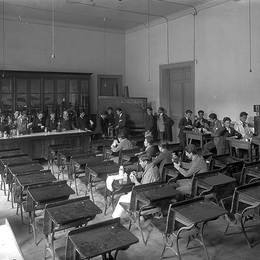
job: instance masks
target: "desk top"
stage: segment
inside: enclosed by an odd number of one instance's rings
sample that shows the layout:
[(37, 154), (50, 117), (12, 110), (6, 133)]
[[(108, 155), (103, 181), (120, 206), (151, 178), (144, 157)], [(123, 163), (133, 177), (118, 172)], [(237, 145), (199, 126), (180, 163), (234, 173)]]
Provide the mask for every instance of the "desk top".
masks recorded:
[(34, 133), (23, 135), (16, 136), (5, 138), (0, 138), (0, 143), (3, 139), (4, 141), (8, 140), (25, 139), (29, 139), (47, 137), (52, 137), (64, 135), (80, 134), (89, 135), (89, 133), (85, 131), (81, 130), (77, 129), (79, 130), (71, 130), (59, 132), (44, 132)]
[(18, 157), (22, 155), (27, 155), (21, 150), (10, 150), (8, 151), (0, 151), (0, 158), (14, 157), (18, 156)]
[(210, 133), (201, 133), (201, 131), (197, 130), (198, 131), (192, 130), (184, 130), (183, 132), (187, 135), (194, 135), (201, 136), (205, 137), (212, 138)]
[(208, 188), (215, 187), (217, 186), (236, 182), (236, 179), (222, 174), (217, 174), (219, 175), (215, 175), (207, 177), (198, 181), (198, 185), (199, 187)]
[(49, 216), (56, 225), (63, 225), (68, 224), (72, 222), (80, 220), (94, 217), (98, 214), (102, 213), (102, 210), (94, 204), (91, 200), (87, 199), (83, 199), (85, 200), (78, 200), (66, 201), (66, 203), (59, 206), (51, 207), (46, 209), (49, 215)]
[(8, 158), (0, 159), (3, 165), (7, 166), (16, 165), (29, 163), (33, 162), (31, 158), (28, 156), (21, 156), (19, 157), (12, 157)]
[(238, 192), (241, 197), (241, 194), (243, 198), (247, 198), (251, 201), (255, 201), (256, 203), (260, 203), (260, 186), (253, 186), (255, 187), (251, 187)]
[(117, 249), (126, 247), (136, 243), (140, 240), (136, 237), (120, 223), (113, 223), (107, 222), (109, 223), (100, 223), (96, 225), (89, 226), (89, 230), (71, 235), (69, 235), (69, 238), (73, 244), (75, 248), (81, 256), (87, 259), (95, 257)]
[(19, 185), (24, 188), (24, 187), (36, 184), (39, 184), (51, 182), (57, 180), (55, 176), (49, 171), (45, 172), (41, 172), (39, 171), (36, 173), (35, 171), (33, 174), (21, 175), (16, 176), (16, 179)]
[(55, 200), (61, 198), (65, 197), (69, 197), (70, 195), (75, 193), (73, 189), (71, 188), (66, 184), (57, 184), (59, 185), (54, 185), (46, 186), (38, 188), (34, 188), (28, 189), (28, 191), (31, 197), (35, 203), (42, 203)]
[(227, 213), (226, 210), (219, 206), (211, 202), (200, 200), (202, 201), (197, 201), (175, 207), (173, 209), (176, 213), (176, 220), (186, 225), (192, 225), (216, 219), (216, 218)]
[[(84, 165), (88, 164), (95, 165), (105, 164), (106, 162), (103, 161), (103, 157), (101, 156), (90, 156), (85, 154), (81, 154), (77, 156), (74, 156), (71, 158), (72, 162), (73, 162), (80, 165)], [(106, 163), (108, 164), (112, 162), (110, 161), (108, 162)]]
[(95, 175), (93, 176), (98, 177), (100, 175), (105, 175), (114, 173), (118, 173), (119, 169), (119, 165), (115, 163), (105, 164), (102, 165), (102, 162), (101, 164), (94, 166), (90, 166), (88, 167), (92, 175)]
[(230, 156), (227, 156), (223, 155), (223, 157), (220, 157), (214, 158), (215, 164), (216, 166), (223, 167), (229, 164), (234, 163), (240, 161), (242, 161), (238, 159)]
[(22, 165), (12, 166), (8, 167), (9, 171), (14, 175), (25, 175), (31, 173), (37, 172), (43, 170), (43, 166), (41, 164), (37, 163), (27, 163)]
[(153, 202), (161, 200), (170, 199), (180, 195), (180, 192), (176, 190), (176, 186), (171, 184), (158, 184), (158, 186), (153, 186), (152, 188), (147, 191), (141, 192), (137, 194), (138, 198), (140, 195), (141, 199), (149, 200), (149, 202)]

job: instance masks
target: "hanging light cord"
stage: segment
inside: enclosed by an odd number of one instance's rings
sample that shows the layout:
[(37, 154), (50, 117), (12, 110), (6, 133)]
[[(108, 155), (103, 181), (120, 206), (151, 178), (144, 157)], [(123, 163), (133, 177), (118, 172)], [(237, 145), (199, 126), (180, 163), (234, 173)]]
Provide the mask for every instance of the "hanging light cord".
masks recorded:
[[(106, 39), (107, 41), (106, 32), (106, 23), (107, 19), (105, 16), (103, 20), (104, 22), (104, 26), (103, 30), (104, 34), (103, 33), (104, 41), (104, 74), (106, 74)], [(105, 80), (105, 84), (106, 86), (106, 82)]]
[(249, 72), (252, 72), (252, 15), (251, 0), (249, 0), (249, 62), (250, 68)]
[(51, 58), (54, 59), (55, 57), (55, 6), (54, 1), (56, 0), (52, 0), (52, 49)]
[(197, 64), (196, 53), (196, 18), (197, 12), (195, 11), (193, 15), (194, 19), (194, 28), (193, 43), (193, 56), (195, 64)]
[(147, 21), (148, 31), (147, 29), (148, 35), (148, 81), (151, 81), (151, 53), (150, 46), (151, 48), (150, 43), (150, 0), (147, 0), (147, 7), (148, 11), (147, 16)]
[(2, 43), (2, 59), (3, 57), (2, 64), (2, 77), (4, 77), (5, 61), (5, 0), (2, 0), (2, 34), (3, 32), (2, 40), (3, 38)]

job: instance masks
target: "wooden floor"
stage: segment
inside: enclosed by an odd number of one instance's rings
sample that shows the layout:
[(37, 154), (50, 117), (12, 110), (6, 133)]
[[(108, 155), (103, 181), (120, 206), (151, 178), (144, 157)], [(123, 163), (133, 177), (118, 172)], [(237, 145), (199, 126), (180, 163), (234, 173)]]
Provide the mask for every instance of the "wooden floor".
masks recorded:
[[(251, 249), (249, 249), (241, 233), (228, 236), (224, 236), (223, 232), (225, 228), (226, 222), (221, 218), (213, 222), (210, 222), (205, 229), (205, 238), (207, 247), (212, 260), (227, 260), (231, 259), (240, 260), (255, 260), (260, 259), (260, 244)], [(6, 198), (1, 190), (0, 193), (0, 218), (7, 217), (9, 220), (15, 234), (18, 242), (24, 255), (25, 260), (37, 260), (43, 259), (44, 244), (42, 240), (38, 246), (34, 246), (32, 234), (28, 234), (28, 226), (24, 224), (21, 224), (20, 217), (15, 215), (15, 209), (11, 209), (11, 203), (6, 201)], [(131, 247), (126, 251), (119, 252), (118, 259), (125, 260), (131, 259), (136, 260), (156, 260), (160, 259), (160, 255), (162, 248), (162, 238), (157, 230), (148, 225), (145, 230), (146, 235), (149, 234), (149, 240), (146, 247), (141, 241), (137, 244)], [(206, 259), (202, 248), (198, 247), (188, 250), (187, 251), (183, 242), (183, 260), (193, 260)], [(64, 259), (65, 243), (65, 239), (58, 241), (57, 245), (61, 248), (57, 251), (58, 255), (56, 259)], [(102, 209), (104, 209), (104, 198), (97, 192), (95, 192), (95, 200), (97, 205)], [(109, 209), (107, 217), (102, 214), (98, 215), (92, 223), (102, 221), (111, 218), (111, 209)], [(250, 234), (253, 237), (260, 238), (260, 227)], [(177, 258), (170, 249), (166, 254), (171, 259), (177, 259)], [(80, 189), (80, 195), (84, 195), (85, 189), (84, 185), (82, 183), (79, 185)], [(140, 233), (133, 227), (132, 232), (140, 238)], [(122, 219), (122, 223), (127, 224), (126, 219)], [(238, 228), (233, 228), (234, 232), (239, 232)], [(61, 231), (61, 235), (65, 237), (65, 233)], [(197, 246), (196, 241), (191, 246)], [(28, 223), (28, 217), (24, 221)]]

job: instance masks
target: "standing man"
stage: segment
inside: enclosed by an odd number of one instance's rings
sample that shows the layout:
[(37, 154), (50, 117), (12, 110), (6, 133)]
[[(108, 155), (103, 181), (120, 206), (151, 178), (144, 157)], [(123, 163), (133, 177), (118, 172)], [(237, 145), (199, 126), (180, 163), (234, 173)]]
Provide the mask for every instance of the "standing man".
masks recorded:
[(145, 135), (151, 135), (154, 139), (156, 136), (156, 120), (154, 114), (153, 116), (153, 111), (151, 107), (147, 107), (146, 111), (145, 122)]
[(247, 118), (248, 114), (245, 112), (241, 112), (240, 115), (240, 119), (239, 121), (235, 123), (234, 128), (234, 129), (242, 135), (242, 138), (251, 138), (253, 134), (253, 133), (250, 128), (247, 122)]
[(124, 134), (124, 136), (127, 136), (127, 128), (126, 119), (126, 115), (123, 113), (121, 108), (117, 108), (116, 111), (117, 116), (116, 117), (115, 123), (115, 127), (117, 135), (119, 134), (119, 132)]
[(178, 137), (179, 137), (181, 147), (183, 147), (183, 149), (186, 145), (186, 133), (185, 135), (184, 130), (192, 129), (193, 128), (192, 123), (191, 117), (192, 115), (192, 111), (187, 109), (183, 118), (182, 117), (179, 123), (179, 133)]
[(166, 141), (172, 141), (172, 126), (174, 123), (172, 119), (165, 114), (165, 110), (163, 107), (159, 107), (158, 109), (157, 126), (159, 138), (161, 142)]
[(84, 111), (82, 111), (81, 110), (80, 115), (77, 119), (77, 125), (76, 125), (78, 129), (86, 131), (92, 131), (93, 129), (93, 125), (94, 125), (93, 121), (88, 119)]

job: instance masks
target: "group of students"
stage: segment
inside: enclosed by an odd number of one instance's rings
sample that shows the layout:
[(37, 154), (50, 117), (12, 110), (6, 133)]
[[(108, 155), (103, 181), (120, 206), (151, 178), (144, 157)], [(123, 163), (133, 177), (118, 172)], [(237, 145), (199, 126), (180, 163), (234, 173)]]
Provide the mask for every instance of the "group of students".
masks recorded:
[(21, 135), (33, 133), (52, 131), (63, 131), (70, 130), (79, 129), (87, 131), (92, 131), (94, 128), (94, 122), (88, 118), (85, 112), (82, 110), (77, 118), (72, 118), (69, 113), (66, 109), (62, 114), (62, 118), (59, 118), (54, 111), (50, 111), (47, 115), (40, 111), (34, 114), (29, 116), (26, 111), (15, 111), (13, 115), (7, 115), (1, 114), (0, 119), (0, 131), (6, 135)]

